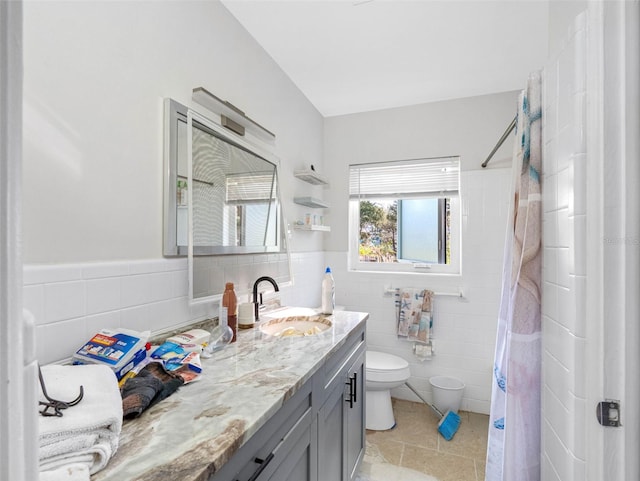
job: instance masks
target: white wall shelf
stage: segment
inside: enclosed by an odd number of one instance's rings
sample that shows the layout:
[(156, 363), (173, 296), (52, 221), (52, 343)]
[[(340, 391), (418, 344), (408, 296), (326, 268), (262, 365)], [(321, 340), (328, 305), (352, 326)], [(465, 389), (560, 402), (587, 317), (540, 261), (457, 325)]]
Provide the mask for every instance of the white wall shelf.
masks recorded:
[(302, 205), (313, 208), (329, 208), (329, 204), (320, 199), (312, 197), (294, 197), (293, 201), (297, 204)]
[(329, 185), (329, 182), (327, 178), (317, 173), (316, 171), (308, 169), (294, 171), (294, 176), (299, 179), (311, 184), (316, 185)]
[(330, 226), (320, 225), (297, 225), (297, 224), (293, 226), (295, 230), (310, 231), (321, 231), (328, 232), (331, 230)]

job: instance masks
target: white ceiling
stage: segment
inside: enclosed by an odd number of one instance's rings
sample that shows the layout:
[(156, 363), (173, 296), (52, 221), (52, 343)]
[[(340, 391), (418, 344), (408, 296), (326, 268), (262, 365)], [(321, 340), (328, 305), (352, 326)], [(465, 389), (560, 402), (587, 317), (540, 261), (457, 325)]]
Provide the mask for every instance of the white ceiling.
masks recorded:
[(263, 47), (324, 117), (521, 89), (524, 87), (529, 72), (541, 68), (547, 56), (548, 20), (548, 1), (505, 0), (501, 1), (467, 0), (221, 0), (225, 6)]

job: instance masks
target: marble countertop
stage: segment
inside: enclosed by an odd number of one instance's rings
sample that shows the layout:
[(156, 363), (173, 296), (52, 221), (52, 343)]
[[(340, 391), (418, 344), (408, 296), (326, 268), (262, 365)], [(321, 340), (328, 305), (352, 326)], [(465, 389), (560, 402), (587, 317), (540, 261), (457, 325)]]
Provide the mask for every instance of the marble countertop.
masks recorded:
[(214, 354), (211, 358), (202, 360), (203, 374), (198, 381), (182, 386), (176, 393), (147, 410), (139, 418), (124, 422), (118, 450), (105, 469), (91, 477), (92, 481), (118, 480), (159, 481), (205, 481), (223, 465), (318, 369), (328, 357), (343, 344), (351, 332), (368, 319), (368, 314), (359, 312), (337, 311), (330, 318), (333, 322), (332, 328), (316, 336), (281, 338), (268, 336), (256, 328), (239, 331), (237, 342)]

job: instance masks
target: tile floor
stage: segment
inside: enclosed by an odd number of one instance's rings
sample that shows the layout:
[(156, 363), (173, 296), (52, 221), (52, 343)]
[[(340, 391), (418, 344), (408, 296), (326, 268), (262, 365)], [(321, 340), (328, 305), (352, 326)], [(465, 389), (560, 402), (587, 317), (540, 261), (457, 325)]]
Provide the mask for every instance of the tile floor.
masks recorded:
[(366, 431), (367, 453), (365, 460), (371, 463), (386, 463), (426, 474), (425, 480), (434, 478), (438, 481), (484, 481), (486, 450), (489, 417), (486, 415), (460, 411), (461, 423), (459, 429), (451, 441), (446, 441), (437, 431), (438, 418), (429, 407), (421, 403), (393, 399), (396, 427), (387, 431)]

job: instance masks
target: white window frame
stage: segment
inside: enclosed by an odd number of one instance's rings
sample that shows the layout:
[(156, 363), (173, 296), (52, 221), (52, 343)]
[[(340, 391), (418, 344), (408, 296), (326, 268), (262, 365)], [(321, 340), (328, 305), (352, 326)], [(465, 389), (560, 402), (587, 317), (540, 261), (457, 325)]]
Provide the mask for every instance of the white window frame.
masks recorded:
[[(359, 202), (365, 198), (349, 198), (349, 254), (349, 270), (354, 271), (381, 272), (450, 275), (461, 275), (461, 213), (460, 174), (458, 169), (458, 188), (456, 193), (444, 193), (439, 195), (432, 193), (425, 193), (419, 197), (445, 197), (450, 199), (450, 219), (451, 223), (450, 236), (450, 264), (426, 263), (403, 261), (387, 263), (381, 262), (361, 262), (359, 256), (360, 223), (359, 218)], [(430, 159), (425, 158), (402, 161), (397, 161), (399, 165), (414, 162), (449, 159), (456, 160), (459, 168), (459, 157), (445, 157)], [(372, 163), (370, 164), (357, 164), (362, 166), (378, 164), (382, 163)], [(351, 168), (358, 165), (353, 164), (349, 170), (351, 176)], [(391, 194), (388, 198), (395, 198)]]

